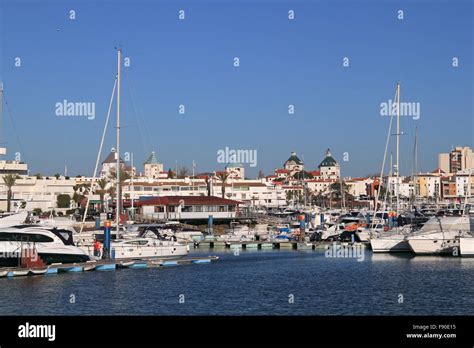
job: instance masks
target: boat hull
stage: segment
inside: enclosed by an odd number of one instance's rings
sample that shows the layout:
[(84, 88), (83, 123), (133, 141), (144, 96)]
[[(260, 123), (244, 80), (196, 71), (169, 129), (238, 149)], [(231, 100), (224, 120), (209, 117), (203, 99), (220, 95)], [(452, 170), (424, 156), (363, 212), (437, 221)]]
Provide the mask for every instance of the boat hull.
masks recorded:
[[(118, 260), (123, 259), (133, 259), (156, 258), (164, 259), (169, 258), (178, 258), (183, 257), (188, 255), (189, 251), (189, 245), (184, 245), (154, 246), (124, 246), (120, 245), (116, 246), (112, 245), (112, 250), (111, 257)], [(93, 246), (84, 246), (80, 248), (93, 257)]]
[(471, 238), (467, 237), (465, 238), (460, 238), (460, 252), (462, 257), (474, 257), (474, 238)]
[(372, 251), (375, 253), (401, 252), (410, 252), (411, 250), (408, 242), (404, 239), (395, 238), (391, 239), (387, 238), (373, 238), (370, 240)]
[[(62, 264), (73, 263), (86, 262), (90, 260), (89, 256), (82, 254), (77, 255), (75, 254), (66, 254), (44, 253), (38, 253), (39, 257), (45, 264), (49, 265), (53, 263), (64, 263)], [(7, 257), (0, 258), (0, 267), (20, 267), (20, 254), (16, 255), (12, 254)]]
[(449, 254), (454, 255), (456, 251), (459, 252), (460, 246), (459, 239), (421, 239), (417, 239), (413, 238), (408, 241), (410, 247), (415, 254), (420, 255), (427, 255), (442, 254), (447, 255)]
[(360, 242), (366, 242), (370, 241), (370, 233), (367, 231), (358, 231), (355, 233)]

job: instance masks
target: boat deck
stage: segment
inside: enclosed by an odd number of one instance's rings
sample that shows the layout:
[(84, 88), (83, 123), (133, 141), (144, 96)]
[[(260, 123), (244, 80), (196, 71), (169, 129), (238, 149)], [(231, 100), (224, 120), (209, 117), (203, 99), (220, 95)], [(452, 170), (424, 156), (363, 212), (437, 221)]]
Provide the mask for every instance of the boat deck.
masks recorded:
[(82, 263), (60, 264), (52, 264), (42, 268), (24, 268), (20, 267), (8, 268), (0, 268), (0, 277), (12, 277), (36, 275), (46, 275), (62, 273), (73, 273), (91, 271), (108, 271), (127, 268), (131, 269), (138, 268), (152, 268), (174, 266), (194, 264), (207, 264), (212, 262), (218, 260), (218, 256), (210, 256), (206, 257), (188, 257), (176, 259), (145, 258), (141, 259), (131, 259), (109, 260), (90, 261)]

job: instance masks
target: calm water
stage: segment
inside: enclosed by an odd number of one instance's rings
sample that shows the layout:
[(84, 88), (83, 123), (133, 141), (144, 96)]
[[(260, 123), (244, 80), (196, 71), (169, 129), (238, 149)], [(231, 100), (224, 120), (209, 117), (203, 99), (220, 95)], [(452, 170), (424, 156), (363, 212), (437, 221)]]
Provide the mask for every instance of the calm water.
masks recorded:
[[(242, 251), (238, 257), (230, 251), (219, 252), (202, 250), (191, 255), (218, 255), (222, 258), (213, 264), (194, 265), (155, 269), (142, 269), (55, 275), (7, 279), (0, 279), (0, 315), (21, 314), (57, 314), (68, 315), (85, 314), (198, 315), (269, 315), (337, 315), (392, 314), (435, 315), (474, 314), (474, 259), (438, 257), (407, 257), (387, 255), (376, 255), (366, 252), (364, 261), (359, 262), (355, 259), (326, 258), (323, 251)], [(70, 303), (71, 293), (75, 296), (75, 303)], [(179, 303), (180, 295), (184, 295), (184, 303)], [(294, 303), (290, 303), (291, 295), (295, 296)], [(399, 303), (400, 293), (403, 297), (403, 303)]]

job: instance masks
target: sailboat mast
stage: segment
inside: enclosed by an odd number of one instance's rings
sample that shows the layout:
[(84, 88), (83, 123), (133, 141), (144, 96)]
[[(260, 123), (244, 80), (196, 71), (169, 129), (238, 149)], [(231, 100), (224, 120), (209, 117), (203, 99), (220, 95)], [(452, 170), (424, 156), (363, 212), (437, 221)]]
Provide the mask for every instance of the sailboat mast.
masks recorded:
[(399, 213), (400, 204), (399, 201), (399, 192), (400, 188), (399, 175), (399, 159), (400, 137), (400, 83), (397, 83), (397, 122), (396, 143), (396, 189), (397, 211), (397, 216)]
[(415, 133), (414, 152), (414, 171), (413, 176), (414, 196), (414, 200), (413, 202), (416, 207), (417, 199), (417, 183), (418, 163), (418, 129), (419, 128), (415, 127)]
[(122, 208), (121, 194), (120, 173), (120, 111), (120, 94), (121, 72), (121, 50), (119, 47), (117, 50), (118, 55), (117, 68), (117, 109), (116, 142), (116, 189), (117, 198), (116, 201), (116, 224), (117, 238), (119, 234), (120, 215)]
[(134, 168), (133, 151), (131, 154), (131, 167), (132, 172), (131, 179), (131, 191), (132, 191), (130, 196), (131, 200), (131, 206), (132, 210), (133, 218), (135, 218), (134, 211), (134, 188), (133, 184), (134, 172)]

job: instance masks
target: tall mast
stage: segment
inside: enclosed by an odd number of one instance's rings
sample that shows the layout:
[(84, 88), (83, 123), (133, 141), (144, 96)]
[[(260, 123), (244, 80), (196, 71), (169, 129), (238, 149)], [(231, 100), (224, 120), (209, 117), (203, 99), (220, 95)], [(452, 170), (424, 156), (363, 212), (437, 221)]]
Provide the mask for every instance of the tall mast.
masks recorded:
[(131, 192), (130, 196), (131, 200), (131, 205), (133, 217), (133, 219), (135, 219), (134, 208), (134, 185), (133, 181), (134, 177), (134, 164), (133, 151), (131, 154), (131, 169), (132, 173), (131, 178)]
[[(388, 206), (387, 197), (388, 193), (390, 196), (390, 209), (393, 209), (393, 195), (390, 188), (389, 190), (386, 190), (386, 194), (384, 198), (385, 203), (386, 207)], [(393, 180), (393, 154), (391, 151), (390, 156), (390, 167), (389, 176), (390, 180)], [(396, 191), (396, 183), (392, 185), (395, 189)]]
[(118, 55), (117, 66), (117, 115), (116, 136), (117, 140), (116, 149), (116, 190), (117, 194), (116, 205), (116, 226), (117, 236), (118, 238), (119, 232), (120, 216), (122, 208), (121, 194), (120, 173), (120, 93), (121, 71), (121, 48), (118, 48), (117, 51)]
[[(2, 125), (3, 107), (3, 82), (0, 82), (0, 126)], [(0, 139), (2, 134), (1, 133), (1, 127), (0, 130)]]
[[(2, 130), (3, 120), (3, 103), (4, 95), (3, 82), (0, 82), (0, 140), (3, 140), (3, 134)], [(0, 155), (5, 155), (6, 153), (6, 147), (1, 146), (1, 142), (0, 145)]]
[(397, 211), (397, 215), (398, 217), (400, 205), (399, 198), (399, 191), (400, 187), (399, 178), (399, 159), (400, 137), (400, 83), (397, 82), (397, 122), (396, 143), (396, 189)]
[(414, 151), (414, 165), (413, 182), (414, 192), (413, 190), (414, 195), (413, 196), (414, 198), (413, 203), (416, 207), (417, 197), (417, 183), (418, 163), (418, 129), (415, 125), (415, 132)]

